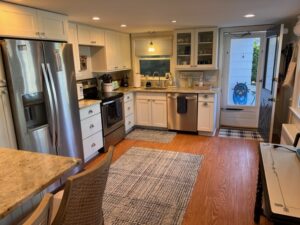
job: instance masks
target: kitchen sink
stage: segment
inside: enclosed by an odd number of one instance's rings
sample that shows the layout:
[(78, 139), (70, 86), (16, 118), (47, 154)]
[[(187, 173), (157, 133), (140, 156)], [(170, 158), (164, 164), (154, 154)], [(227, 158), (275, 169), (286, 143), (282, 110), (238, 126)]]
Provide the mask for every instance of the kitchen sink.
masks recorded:
[(168, 88), (166, 87), (146, 87), (143, 89), (148, 90), (165, 90)]

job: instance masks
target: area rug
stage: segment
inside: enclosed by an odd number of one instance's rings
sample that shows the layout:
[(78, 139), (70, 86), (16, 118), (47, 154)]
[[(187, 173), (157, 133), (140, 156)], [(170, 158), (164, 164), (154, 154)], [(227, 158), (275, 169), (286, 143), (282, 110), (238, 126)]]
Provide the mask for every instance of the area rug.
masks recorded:
[(126, 136), (126, 139), (140, 140), (145, 141), (157, 142), (162, 143), (170, 143), (176, 135), (176, 132), (164, 131), (160, 130), (142, 129), (135, 129)]
[(228, 129), (226, 129), (220, 128), (218, 136), (220, 137), (237, 138), (250, 140), (254, 140), (258, 141), (263, 142), (264, 140), (260, 134), (256, 131), (246, 130)]
[(132, 147), (119, 159), (111, 165), (103, 201), (103, 209), (105, 225), (177, 225), (181, 224), (186, 208), (192, 192), (193, 188), (203, 156), (199, 155), (147, 148), (136, 147)]

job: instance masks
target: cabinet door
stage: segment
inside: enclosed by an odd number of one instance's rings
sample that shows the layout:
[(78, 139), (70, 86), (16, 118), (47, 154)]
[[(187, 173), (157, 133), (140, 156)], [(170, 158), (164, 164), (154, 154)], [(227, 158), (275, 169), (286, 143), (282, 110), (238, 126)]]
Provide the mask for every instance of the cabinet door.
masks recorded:
[(11, 110), (9, 100), (7, 89), (5, 86), (4, 88), (0, 88), (0, 147), (17, 148), (16, 141), (15, 133), (13, 123)]
[(60, 14), (43, 11), (38, 10), (38, 15), (39, 27), (40, 37), (43, 38), (50, 40), (57, 40), (66, 41), (68, 33), (67, 28), (67, 16), (62, 15)]
[(0, 2), (0, 36), (16, 37), (33, 38), (39, 38), (38, 29), (38, 25), (37, 10), (30, 8), (12, 4)]
[(112, 31), (106, 31), (105, 34), (105, 40), (106, 56), (107, 70), (109, 71), (122, 70), (121, 65), (121, 57), (122, 59), (121, 48), (120, 37), (119, 33)]
[(151, 110), (152, 126), (158, 127), (162, 127), (166, 128), (167, 126), (167, 106), (166, 101), (160, 100), (152, 100)]
[(137, 101), (136, 99), (136, 124), (138, 125), (151, 126), (151, 100), (138, 99)]
[(175, 39), (175, 45), (174, 47), (175, 51), (176, 67), (181, 68), (187, 68), (194, 67), (196, 66), (194, 62), (194, 31), (192, 30), (186, 30), (184, 31), (176, 31), (174, 41)]
[(96, 28), (90, 28), (91, 30), (91, 44), (97, 46), (104, 46), (104, 31), (100, 29)]
[(69, 23), (68, 28), (68, 42), (72, 44), (73, 52), (73, 56), (75, 69), (76, 77), (80, 70), (80, 61), (79, 50), (77, 34), (77, 29), (76, 24), (72, 23)]
[(121, 44), (121, 63), (120, 65), (122, 69), (131, 69), (131, 56), (130, 43), (130, 39), (129, 34), (122, 34), (121, 32), (120, 36)]
[(198, 29), (195, 33), (195, 50), (196, 48), (195, 55), (196, 63), (198, 68), (205, 69), (217, 69), (217, 55), (218, 33), (218, 29), (216, 28), (203, 29), (205, 28), (201, 29)]
[(212, 132), (214, 129), (214, 107), (214, 103), (212, 102), (198, 102), (198, 131), (203, 131)]
[(89, 45), (93, 44), (91, 42), (91, 31), (90, 27), (82, 25), (77, 25), (78, 39), (79, 46), (80, 45)]

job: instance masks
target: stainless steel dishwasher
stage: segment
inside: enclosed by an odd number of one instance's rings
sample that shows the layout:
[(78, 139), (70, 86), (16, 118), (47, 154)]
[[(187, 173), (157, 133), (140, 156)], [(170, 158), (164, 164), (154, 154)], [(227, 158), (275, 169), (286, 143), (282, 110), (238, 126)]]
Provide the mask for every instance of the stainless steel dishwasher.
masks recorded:
[[(197, 94), (173, 93), (168, 93), (167, 97), (168, 111), (168, 129), (172, 130), (187, 131), (197, 131), (197, 117), (198, 113)], [(180, 104), (185, 104), (182, 106), (178, 105)]]

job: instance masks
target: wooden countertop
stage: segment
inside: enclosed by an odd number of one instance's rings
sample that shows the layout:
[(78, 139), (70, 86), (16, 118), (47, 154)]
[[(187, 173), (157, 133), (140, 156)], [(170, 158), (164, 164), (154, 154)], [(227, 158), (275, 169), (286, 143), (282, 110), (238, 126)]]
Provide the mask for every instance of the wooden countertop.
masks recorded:
[(42, 191), (51, 184), (63, 175), (63, 174), (81, 163), (80, 159), (32, 152), (28, 151), (24, 151), (5, 148), (0, 148), (0, 219), (4, 217), (17, 207), (22, 203)]
[(79, 109), (80, 109), (91, 106), (92, 105), (96, 104), (100, 104), (101, 102), (101, 100), (84, 99), (83, 99), (79, 101)]

